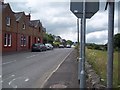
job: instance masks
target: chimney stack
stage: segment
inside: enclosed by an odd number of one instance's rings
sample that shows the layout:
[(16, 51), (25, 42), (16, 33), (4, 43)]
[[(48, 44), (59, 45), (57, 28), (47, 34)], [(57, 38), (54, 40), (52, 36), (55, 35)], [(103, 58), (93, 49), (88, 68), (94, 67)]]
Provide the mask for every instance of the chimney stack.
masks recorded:
[(31, 16), (29, 12), (29, 15), (26, 15), (28, 21), (29, 20), (30, 21)]

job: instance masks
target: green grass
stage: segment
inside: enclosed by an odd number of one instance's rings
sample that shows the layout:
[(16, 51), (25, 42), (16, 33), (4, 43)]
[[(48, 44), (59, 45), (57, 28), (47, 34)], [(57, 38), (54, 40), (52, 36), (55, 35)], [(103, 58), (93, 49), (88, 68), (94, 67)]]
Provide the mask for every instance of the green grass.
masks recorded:
[[(86, 49), (86, 56), (87, 60), (92, 66), (98, 75), (100, 75), (100, 76), (102, 80), (102, 82), (105, 86), (106, 84), (106, 82), (107, 78), (106, 80), (107, 68), (107, 51), (95, 50), (90, 49)], [(116, 87), (117, 87), (118, 83), (118, 52), (114, 52), (114, 59), (113, 64), (114, 62), (113, 71), (113, 86)]]

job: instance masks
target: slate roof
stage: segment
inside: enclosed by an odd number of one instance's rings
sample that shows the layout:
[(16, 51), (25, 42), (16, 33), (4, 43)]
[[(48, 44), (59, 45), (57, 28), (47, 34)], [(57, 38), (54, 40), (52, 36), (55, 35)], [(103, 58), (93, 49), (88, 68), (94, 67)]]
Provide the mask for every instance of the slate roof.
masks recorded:
[(42, 26), (41, 22), (39, 21), (41, 20), (31, 20), (30, 22), (30, 26), (34, 26), (36, 28), (38, 26)]
[(19, 13), (14, 13), (15, 17), (16, 17), (16, 21), (19, 21), (23, 15), (25, 13), (23, 12), (17, 12)]

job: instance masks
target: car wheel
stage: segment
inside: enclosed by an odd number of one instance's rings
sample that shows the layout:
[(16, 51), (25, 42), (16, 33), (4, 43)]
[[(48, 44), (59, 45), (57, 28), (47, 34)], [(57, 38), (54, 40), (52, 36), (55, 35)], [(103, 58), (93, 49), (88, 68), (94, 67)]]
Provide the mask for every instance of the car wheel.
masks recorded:
[(42, 49), (40, 49), (40, 52), (42, 52)]

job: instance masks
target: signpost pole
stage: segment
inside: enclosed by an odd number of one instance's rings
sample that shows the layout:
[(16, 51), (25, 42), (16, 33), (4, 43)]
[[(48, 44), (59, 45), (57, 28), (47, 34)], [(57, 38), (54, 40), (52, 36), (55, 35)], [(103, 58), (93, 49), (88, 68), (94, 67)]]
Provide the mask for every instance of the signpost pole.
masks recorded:
[(77, 36), (78, 40), (78, 48), (77, 46), (78, 52), (78, 61), (79, 59), (79, 44), (80, 46), (79, 41), (79, 18), (77, 18), (77, 28), (78, 38)]
[[(82, 66), (82, 34), (83, 36), (82, 31), (82, 18), (81, 21), (81, 25), (80, 38), (80, 52), (79, 65), (79, 74), (80, 72), (81, 74)], [(80, 74), (79, 75), (79, 81), (80, 79)]]
[(86, 35), (85, 37), (86, 31), (86, 16), (85, 18), (86, 14), (86, 5), (85, 7), (86, 3), (85, 0), (83, 0), (83, 16), (82, 20), (83, 18), (82, 23), (82, 67), (80, 81), (80, 88), (85, 88), (86, 84), (86, 80), (85, 77), (86, 79), (85, 72), (85, 41), (86, 43), (85, 39)]
[(114, 28), (114, 0), (111, 1), (113, 2), (108, 2), (109, 8), (109, 14), (108, 27), (108, 55), (107, 68), (107, 88), (112, 88), (113, 86), (113, 42)]
[(77, 18), (77, 32), (78, 36), (77, 34), (78, 43), (77, 46), (78, 44), (77, 49), (77, 53), (78, 65), (78, 80), (80, 80), (80, 76), (79, 78), (80, 72), (79, 73), (80, 69), (80, 67), (79, 69), (80, 65), (80, 62), (79, 57), (80, 59), (79, 54), (80, 53), (79, 49), (80, 51), (79, 47), (80, 43), (79, 38), (79, 18)]

